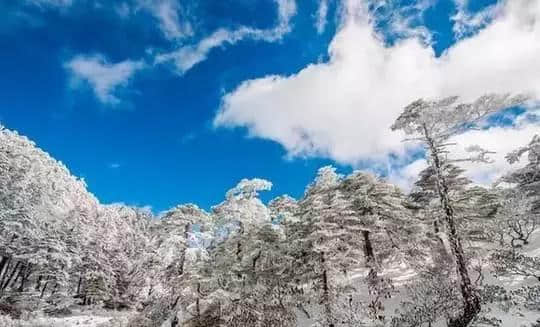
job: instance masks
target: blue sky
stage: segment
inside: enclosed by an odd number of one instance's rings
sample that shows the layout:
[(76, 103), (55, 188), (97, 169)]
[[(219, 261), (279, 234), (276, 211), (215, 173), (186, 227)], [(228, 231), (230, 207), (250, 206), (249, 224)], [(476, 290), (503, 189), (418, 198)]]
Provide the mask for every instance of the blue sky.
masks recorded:
[[(390, 94), (377, 95), (371, 87), (387, 92), (386, 85), (409, 84), (405, 92), (414, 96), (462, 92), (451, 83), (434, 90), (421, 86), (431, 84), (441, 57), (461, 68), (459, 51), (450, 48), (476, 38), (495, 21), (520, 12), (495, 1), (466, 1), (460, 0), (406, 1), (226, 0), (95, 1), (73, 0), (0, 1), (0, 123), (31, 138), (55, 158), (65, 163), (74, 174), (85, 179), (91, 191), (104, 203), (121, 202), (141, 206), (150, 205), (157, 212), (180, 203), (195, 202), (206, 209), (222, 200), (224, 193), (242, 178), (259, 177), (273, 181), (274, 187), (263, 199), (286, 193), (299, 198), (319, 167), (335, 163), (344, 173), (355, 167), (372, 169), (400, 180), (412, 177), (405, 174), (419, 160), (415, 152), (389, 146), (394, 140), (372, 142), (354, 131), (387, 126), (388, 118), (378, 120), (373, 110), (385, 110), (386, 102), (365, 102), (364, 98), (389, 98)], [(411, 81), (387, 79), (373, 82), (371, 67), (402, 69), (408, 77), (411, 59), (423, 75)], [(357, 74), (344, 82), (340, 70), (334, 74), (331, 70), (347, 65)], [(520, 87), (528, 91), (537, 80), (532, 74)], [(346, 94), (330, 94), (339, 83), (345, 83)], [(396, 57), (393, 61), (378, 62), (378, 51), (388, 51), (379, 56)], [(361, 100), (355, 95), (345, 104), (341, 102), (348, 94), (363, 94)], [(483, 88), (498, 90), (502, 83), (493, 85), (486, 82)], [(308, 84), (318, 76), (322, 79), (315, 89)], [(417, 63), (415, 51), (427, 61)], [(360, 37), (366, 29), (376, 36)], [(519, 125), (520, 131), (536, 127)], [(524, 48), (525, 55), (538, 50)], [(357, 118), (359, 126), (347, 124)], [(363, 112), (347, 105), (371, 110)], [(365, 142), (376, 145), (362, 149)], [(317, 97), (325, 97), (311, 106)], [(483, 70), (476, 74), (482, 80)], [(510, 65), (513, 72), (521, 69)]]

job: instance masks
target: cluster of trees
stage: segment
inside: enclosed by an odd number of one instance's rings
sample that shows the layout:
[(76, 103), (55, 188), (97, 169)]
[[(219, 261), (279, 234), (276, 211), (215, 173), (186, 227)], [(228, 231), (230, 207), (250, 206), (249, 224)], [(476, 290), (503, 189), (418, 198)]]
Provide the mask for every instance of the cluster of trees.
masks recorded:
[(74, 178), (64, 166), (36, 147), (34, 143), (16, 133), (0, 127), (0, 296), (3, 302), (16, 302), (32, 311), (40, 299), (49, 299), (53, 309), (70, 306), (67, 295), (89, 305), (106, 297), (112, 306), (129, 300), (135, 300), (135, 294), (130, 294), (134, 289), (127, 287), (139, 270), (138, 264), (149, 240), (147, 238), (151, 220), (151, 212), (122, 205), (101, 205), (86, 189), (84, 181)]
[[(243, 180), (226, 194), (224, 201), (207, 212), (192, 204), (175, 207), (156, 218), (146, 210), (120, 205), (102, 205), (86, 191), (84, 183), (71, 176), (65, 167), (52, 159), (26, 138), (6, 129), (0, 129), (0, 302), (16, 307), (65, 309), (77, 301), (80, 305), (101, 304), (113, 309), (128, 308), (138, 311), (129, 322), (131, 326), (421, 326), (445, 325), (452, 327), (499, 325), (499, 317), (490, 315), (490, 309), (540, 311), (540, 260), (526, 251), (540, 224), (540, 136), (535, 136), (530, 143), (507, 155), (511, 164), (522, 159), (526, 162), (488, 189), (475, 185), (465, 177), (459, 163), (465, 161), (488, 162), (489, 151), (471, 146), (467, 159), (451, 156), (451, 139), (456, 135), (479, 124), (490, 115), (525, 102), (523, 97), (487, 95), (471, 103), (458, 103), (455, 97), (434, 101), (419, 100), (406, 107), (391, 129), (402, 131), (425, 148), (428, 167), (421, 172), (413, 190), (408, 195), (382, 178), (358, 170), (344, 177), (331, 167), (322, 167), (300, 200), (282, 195), (265, 205), (258, 197), (259, 192), (271, 189), (271, 183), (261, 179)], [(521, 287), (507, 287), (501, 277), (518, 276), (528, 282)]]

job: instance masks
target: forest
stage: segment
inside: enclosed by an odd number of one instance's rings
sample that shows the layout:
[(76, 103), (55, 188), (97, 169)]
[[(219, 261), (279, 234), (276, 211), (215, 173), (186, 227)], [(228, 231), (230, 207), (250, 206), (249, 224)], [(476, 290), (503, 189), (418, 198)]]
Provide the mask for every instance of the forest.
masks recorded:
[(467, 157), (455, 157), (455, 137), (470, 129), (485, 127), (485, 121), (509, 108), (529, 106), (532, 102), (523, 95), (489, 94), (467, 103), (455, 97), (432, 100), (419, 99), (405, 107), (390, 128), (405, 136), (404, 142), (421, 149), (429, 165), (420, 173), (412, 189), (406, 191), (370, 171), (355, 171), (345, 176), (330, 166), (322, 167), (299, 200), (283, 194), (265, 204), (258, 195), (272, 187), (272, 182), (260, 178), (244, 179), (226, 193), (222, 202), (205, 211), (194, 204), (182, 204), (158, 215), (147, 209), (120, 204), (103, 204), (87, 190), (85, 182), (27, 138), (6, 127), (0, 127), (0, 326), (89, 326), (71, 319), (77, 316), (93, 317), (95, 327), (198, 327), (221, 326), (287, 327), (302, 326), (337, 327), (540, 326), (540, 133), (527, 144), (518, 144), (506, 157), (515, 169), (486, 187), (465, 178), (463, 162), (490, 165), (490, 151), (476, 146), (467, 147)]

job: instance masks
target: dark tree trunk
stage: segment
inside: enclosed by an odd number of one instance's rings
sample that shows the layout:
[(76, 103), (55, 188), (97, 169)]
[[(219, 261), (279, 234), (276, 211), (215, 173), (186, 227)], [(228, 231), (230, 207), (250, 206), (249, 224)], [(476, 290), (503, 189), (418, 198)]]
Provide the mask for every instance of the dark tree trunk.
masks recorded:
[(0, 262), (0, 279), (3, 275), (3, 272), (4, 268), (10, 260), (10, 258), (6, 256), (2, 256), (2, 260)]
[(81, 286), (82, 280), (82, 273), (79, 277), (78, 282), (76, 293), (77, 296), (80, 295)]
[(333, 326), (332, 321), (332, 312), (330, 304), (330, 290), (328, 278), (328, 273), (326, 267), (325, 256), (325, 252), (321, 253), (321, 263), (323, 271), (322, 275), (323, 291), (322, 300), (327, 320), (330, 326)]
[(199, 283), (197, 283), (197, 293), (196, 306), (197, 322), (200, 326), (201, 320), (201, 316), (200, 299), (201, 294), (202, 296), (201, 289), (201, 284)]
[(30, 262), (26, 267), (25, 272), (22, 277), (20, 285), (18, 289), (19, 292), (23, 292), (24, 290), (25, 285), (32, 271), (32, 265)]
[(2, 291), (6, 289), (11, 282), (13, 278), (16, 274), (19, 268), (20, 264), (20, 262), (17, 262), (14, 268), (11, 273), (6, 280), (2, 286)]
[(37, 280), (36, 283), (35, 289), (37, 292), (40, 288), (41, 287), (42, 275), (39, 275)]
[(22, 280), (24, 277), (25, 271), (26, 273), (27, 266), (23, 265), (22, 264), (15, 278), (11, 283), (6, 286), (6, 288), (10, 286), (11, 285), (16, 285), (17, 281), (20, 279)]
[(8, 272), (11, 266), (11, 264), (12, 260), (9, 258), (3, 263), (4, 265), (4, 269), (2, 272), (0, 269), (1, 274), (0, 283), (0, 291), (2, 288), (2, 286), (5, 282), (6, 277), (8, 276)]
[(455, 215), (453, 207), (450, 202), (448, 185), (443, 174), (441, 164), (436, 145), (430, 137), (426, 127), (424, 125), (424, 135), (427, 139), (431, 154), (432, 164), (436, 174), (437, 189), (442, 208), (445, 214), (444, 217), (447, 227), (447, 231), (451, 249), (455, 258), (456, 267), (456, 271), (460, 281), (460, 289), (463, 300), (463, 310), (459, 316), (449, 321), (448, 327), (465, 327), (469, 325), (473, 319), (477, 316), (481, 309), (480, 299), (474, 289), (468, 272), (463, 248), (460, 237), (457, 231), (455, 220)]
[(172, 309), (174, 309), (178, 303), (178, 302), (180, 299), (180, 295), (178, 295), (173, 302), (170, 307)]
[(44, 295), (49, 282), (47, 281), (46, 281), (41, 291), (40, 298), (43, 298)]
[(366, 230), (362, 230), (362, 233), (364, 241), (364, 251), (367, 261), (369, 265), (374, 266), (376, 262), (372, 243), (370, 237), (370, 231)]

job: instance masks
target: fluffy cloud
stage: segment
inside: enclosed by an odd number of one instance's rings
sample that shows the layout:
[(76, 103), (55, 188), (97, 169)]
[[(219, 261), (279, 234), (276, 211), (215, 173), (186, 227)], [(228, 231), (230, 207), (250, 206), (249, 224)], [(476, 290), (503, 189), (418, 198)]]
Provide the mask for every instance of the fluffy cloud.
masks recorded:
[(468, 171), (465, 172), (467, 176), (478, 183), (488, 185), (500, 178), (503, 174), (511, 169), (515, 169), (524, 165), (526, 160), (510, 165), (505, 158), (506, 154), (521, 146), (528, 144), (535, 134), (539, 134), (539, 126), (534, 124), (525, 124), (512, 127), (493, 127), (486, 131), (470, 131), (454, 138), (454, 141), (460, 146), (454, 149), (454, 155), (458, 157), (466, 157), (467, 155), (465, 148), (471, 145), (478, 145), (486, 149), (495, 150), (495, 153), (489, 156), (494, 162), (486, 164), (480, 164), (467, 162), (459, 164)]
[(223, 29), (219, 29), (207, 37), (202, 39), (196, 44), (183, 46), (173, 52), (165, 53), (156, 56), (155, 63), (165, 63), (172, 62), (175, 66), (178, 73), (183, 74), (197, 64), (205, 60), (212, 49), (228, 44), (234, 44), (241, 40), (246, 39), (261, 40), (271, 42), (281, 39), (284, 35), (290, 31), (290, 20), (296, 13), (296, 4), (295, 0), (275, 0), (278, 8), (278, 23), (274, 28), (268, 29), (260, 29), (244, 26), (235, 30)]
[(400, 169), (389, 169), (389, 173), (387, 179), (391, 182), (405, 190), (409, 191), (410, 189), (417, 180), (420, 172), (427, 167), (427, 160), (423, 159), (418, 159), (405, 166)]
[(134, 73), (144, 67), (144, 63), (139, 61), (134, 61), (128, 60), (116, 63), (109, 63), (106, 58), (100, 55), (95, 55), (91, 56), (77, 56), (63, 65), (71, 73), (71, 87), (77, 88), (86, 83), (91, 87), (95, 95), (102, 103), (110, 105), (116, 105), (120, 103), (120, 99), (115, 94), (119, 87), (123, 87), (127, 86)]
[[(458, 95), (467, 100), (488, 92), (528, 92), (540, 98), (540, 1), (508, 1), (501, 5), (500, 13), (487, 25), (475, 34), (456, 43), (438, 58), (431, 47), (417, 37), (407, 37), (391, 46), (385, 44), (375, 30), (370, 16), (364, 6), (364, 2), (349, 0), (344, 5), (344, 22), (328, 48), (330, 60), (324, 63), (312, 64), (291, 76), (269, 76), (244, 82), (234, 91), (225, 95), (214, 122), (216, 126), (245, 127), (250, 135), (280, 142), (292, 156), (325, 156), (342, 163), (355, 165), (366, 159), (385, 161), (389, 153), (404, 154), (405, 150), (399, 134), (391, 132), (389, 128), (404, 106), (419, 97), (425, 98)], [(491, 129), (470, 136), (469, 140), (493, 140), (487, 147), (503, 154), (509, 148), (498, 141), (494, 138), (515, 136), (513, 147), (525, 143), (525, 136), (515, 132), (533, 129), (538, 126), (521, 125), (513, 130)], [(493, 174), (498, 174), (505, 169), (504, 162), (494, 166)]]

